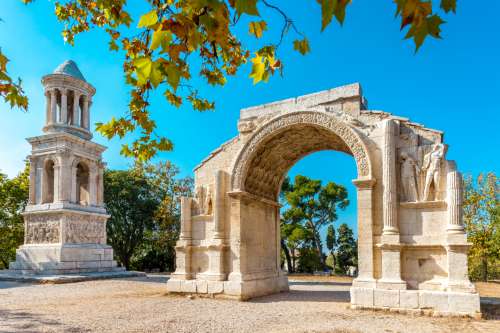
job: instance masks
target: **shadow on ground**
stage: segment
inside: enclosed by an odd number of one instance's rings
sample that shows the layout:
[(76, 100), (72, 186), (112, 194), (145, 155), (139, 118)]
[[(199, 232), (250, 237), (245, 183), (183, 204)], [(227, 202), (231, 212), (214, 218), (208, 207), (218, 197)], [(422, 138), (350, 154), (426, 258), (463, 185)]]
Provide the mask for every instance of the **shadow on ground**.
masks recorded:
[(330, 291), (317, 290), (319, 291), (311, 290), (291, 290), (288, 292), (284, 292), (277, 294), (255, 298), (247, 301), (253, 303), (262, 303), (285, 302), (327, 302), (350, 303), (350, 295), (349, 291), (338, 291), (334, 290)]
[(305, 281), (293, 280), (289, 280), (289, 284), (290, 286), (295, 285), (309, 286), (314, 285), (336, 286), (350, 286), (353, 284), (350, 282), (336, 282), (316, 281)]
[(89, 332), (90, 330), (79, 327), (68, 326), (56, 320), (46, 318), (42, 315), (30, 313), (25, 311), (17, 311), (0, 309), (0, 332), (21, 332), (25, 333), (30, 332), (40, 332), (40, 327), (43, 326), (45, 331), (48, 328), (55, 331), (74, 332)]

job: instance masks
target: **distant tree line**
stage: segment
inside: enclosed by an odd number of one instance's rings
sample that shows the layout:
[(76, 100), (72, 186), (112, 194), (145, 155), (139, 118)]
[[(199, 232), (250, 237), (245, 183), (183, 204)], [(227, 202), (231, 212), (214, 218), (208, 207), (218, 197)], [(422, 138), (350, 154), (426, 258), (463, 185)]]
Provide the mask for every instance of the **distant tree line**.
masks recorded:
[[(113, 246), (117, 261), (128, 269), (170, 271), (175, 269), (175, 246), (180, 230), (180, 197), (192, 195), (194, 181), (190, 178), (179, 178), (179, 168), (167, 162), (156, 164), (137, 164), (126, 170), (107, 170), (104, 175), (105, 206), (111, 216), (107, 224), (108, 244)], [(338, 219), (338, 211), (346, 208), (349, 203), (345, 187), (331, 182), (323, 186), (320, 181), (297, 175), (292, 183), (288, 177), (283, 183), (280, 199), (283, 206), (281, 218), (281, 234), (282, 262), (290, 272), (311, 272), (323, 270), (332, 270), (339, 274), (346, 274), (350, 266), (357, 266), (357, 243), (350, 228), (345, 223), (335, 228), (334, 224)], [(500, 279), (500, 182), (494, 173), (481, 174), (475, 179), (470, 176), (464, 178), (464, 221), (469, 241), (472, 245), (469, 254), (469, 273), (472, 280), (487, 280)], [(0, 172), (0, 269), (8, 268), (9, 262), (15, 260), (15, 251), (24, 241), (24, 222), (21, 214), (27, 204), (29, 188), (29, 164), (25, 169), (12, 179)], [(319, 232), (325, 226), (327, 231), (324, 243)], [(323, 243), (329, 251), (325, 255)]]

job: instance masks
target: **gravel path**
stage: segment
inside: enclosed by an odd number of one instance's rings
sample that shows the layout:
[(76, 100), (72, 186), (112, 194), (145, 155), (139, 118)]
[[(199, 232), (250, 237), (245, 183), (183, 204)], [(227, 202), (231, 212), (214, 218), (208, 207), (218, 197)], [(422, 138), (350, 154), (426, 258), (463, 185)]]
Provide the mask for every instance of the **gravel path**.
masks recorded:
[(253, 332), (331, 332), (342, 333), (367, 332), (371, 333), (406, 332), (500, 332), (500, 321), (419, 317), (415, 317), (379, 312), (348, 310), (350, 284), (346, 282), (327, 282), (301, 281), (291, 282), (291, 292), (259, 298), (246, 302), (239, 302), (230, 300), (199, 298), (190, 299), (186, 297), (166, 295), (165, 277), (151, 276), (146, 278), (107, 280), (55, 285), (34, 285), (2, 282), (0, 286), (0, 332)]

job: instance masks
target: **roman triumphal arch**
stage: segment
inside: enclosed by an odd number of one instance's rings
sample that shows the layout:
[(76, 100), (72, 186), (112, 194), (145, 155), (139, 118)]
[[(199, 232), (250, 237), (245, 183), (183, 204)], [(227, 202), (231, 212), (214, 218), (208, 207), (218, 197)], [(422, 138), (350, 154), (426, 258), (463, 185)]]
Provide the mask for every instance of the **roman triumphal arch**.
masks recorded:
[(476, 315), (479, 311), (479, 296), (468, 279), (467, 268), (467, 252), (469, 247), (462, 223), (462, 182), (454, 162), (445, 159), (447, 147), (443, 141), (443, 133), (385, 112), (368, 109), (358, 83), (322, 92), (241, 110), (237, 136), (213, 151), (195, 170), (195, 197), (181, 199), (181, 235), (176, 247), (177, 268), (167, 285), (169, 292), (215, 294), (244, 299), (288, 290), (288, 278), (280, 268), (279, 190), (289, 168), (306, 155), (320, 150), (336, 150), (352, 155), (356, 161), (357, 177), (353, 181), (357, 188), (359, 273), (351, 289), (351, 305), (360, 308), (392, 308), (410, 310), (430, 309), (435, 312)]

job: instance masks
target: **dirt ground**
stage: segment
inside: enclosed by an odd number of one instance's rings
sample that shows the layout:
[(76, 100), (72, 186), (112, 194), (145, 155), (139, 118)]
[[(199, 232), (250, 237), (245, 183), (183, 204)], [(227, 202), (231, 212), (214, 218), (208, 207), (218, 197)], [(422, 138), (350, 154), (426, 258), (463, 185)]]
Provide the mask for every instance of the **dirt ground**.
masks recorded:
[[(416, 332), (420, 333), (431, 332), (500, 332), (500, 320), (478, 320), (455, 318), (437, 318), (394, 314), (385, 312), (357, 311), (349, 309), (349, 289), (351, 282), (350, 278), (298, 276), (290, 276), (290, 292), (258, 298), (246, 302), (218, 299), (194, 298), (166, 295), (165, 276), (93, 281), (54, 285), (35, 285), (6, 282), (0, 282), (0, 332), (327, 332), (346, 333), (369, 332)], [(478, 289), (489, 297), (500, 298), (499, 284), (478, 285)]]

